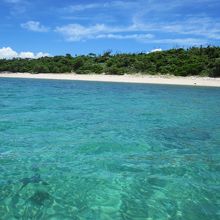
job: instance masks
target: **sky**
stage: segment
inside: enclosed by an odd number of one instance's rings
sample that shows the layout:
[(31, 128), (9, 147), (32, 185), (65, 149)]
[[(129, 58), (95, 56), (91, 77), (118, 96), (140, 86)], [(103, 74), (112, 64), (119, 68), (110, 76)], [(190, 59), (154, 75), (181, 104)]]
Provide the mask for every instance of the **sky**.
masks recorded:
[(129, 53), (148, 52), (156, 50), (165, 50), (170, 48), (213, 45), (220, 46), (220, 0), (122, 0), (0, 0), (0, 58), (22, 57), (37, 58), (43, 56), (64, 55), (68, 53), (76, 55), (92, 53), (101, 54), (106, 51), (110, 50), (114, 53)]

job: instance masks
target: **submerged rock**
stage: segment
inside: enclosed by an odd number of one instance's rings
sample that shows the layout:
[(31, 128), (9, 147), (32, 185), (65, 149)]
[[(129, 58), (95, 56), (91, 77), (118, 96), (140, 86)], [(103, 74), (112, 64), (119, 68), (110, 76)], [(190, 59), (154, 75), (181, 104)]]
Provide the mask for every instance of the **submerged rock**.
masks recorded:
[(22, 185), (20, 189), (21, 190), (26, 186), (31, 183), (40, 183), (44, 185), (48, 185), (48, 183), (42, 180), (41, 176), (39, 175), (41, 174), (37, 174), (33, 176), (29, 178), (29, 177), (24, 178), (19, 181), (23, 184)]
[(28, 199), (33, 203), (40, 206), (45, 204), (46, 202), (51, 201), (52, 198), (51, 197), (49, 193), (44, 191), (36, 191), (33, 196), (32, 196)]

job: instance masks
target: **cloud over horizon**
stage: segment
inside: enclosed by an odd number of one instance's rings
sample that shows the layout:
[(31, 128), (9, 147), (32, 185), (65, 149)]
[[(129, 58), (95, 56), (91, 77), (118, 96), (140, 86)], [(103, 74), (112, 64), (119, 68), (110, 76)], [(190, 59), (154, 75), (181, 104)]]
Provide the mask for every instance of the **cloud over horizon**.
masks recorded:
[(3, 47), (1, 48), (0, 49), (0, 59), (6, 59), (21, 58), (25, 58), (36, 59), (41, 57), (52, 56), (48, 53), (38, 52), (39, 53), (27, 52), (21, 52), (19, 53), (15, 51), (10, 47)]

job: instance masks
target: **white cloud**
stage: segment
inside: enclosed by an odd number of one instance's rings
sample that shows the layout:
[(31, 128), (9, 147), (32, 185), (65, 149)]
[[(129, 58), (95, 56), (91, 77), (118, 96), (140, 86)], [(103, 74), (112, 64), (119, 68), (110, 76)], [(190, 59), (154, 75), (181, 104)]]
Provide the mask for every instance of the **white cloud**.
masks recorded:
[(128, 39), (141, 40), (145, 40), (153, 38), (154, 36), (150, 34), (129, 34), (125, 35), (119, 34), (100, 34), (102, 35), (98, 35), (97, 34), (96, 39), (113, 39), (124, 40)]
[(10, 59), (16, 57), (18, 57), (18, 53), (10, 48), (11, 47), (2, 47), (4, 48), (0, 48), (0, 59), (5, 59), (3, 58), (7, 59)]
[(121, 1), (117, 0), (119, 1), (112, 1), (101, 3), (94, 3), (82, 4), (78, 4), (70, 5), (60, 10), (70, 13), (75, 12), (81, 12), (86, 10), (99, 9), (110, 9), (108, 8), (122, 9), (135, 7), (139, 5), (138, 3), (129, 1), (125, 2), (126, 1)]
[(191, 17), (183, 21), (178, 22), (162, 25), (161, 29), (168, 32), (172, 32), (183, 35), (193, 35), (202, 36), (206, 38), (215, 39), (220, 39), (220, 23), (210, 18), (206, 17)]
[(35, 56), (33, 52), (22, 52), (19, 54), (19, 58), (29, 58), (33, 59)]
[(204, 39), (198, 38), (166, 38), (162, 39), (154, 39), (150, 41), (150, 43), (161, 44), (172, 44), (174, 46), (182, 46), (180, 47), (187, 46), (195, 46), (204, 45), (208, 43), (208, 41)]
[(47, 57), (52, 56), (48, 53), (38, 52), (37, 54), (36, 52), (35, 58)]
[(154, 37), (152, 34), (144, 33), (137, 33), (131, 34), (131, 32), (135, 32), (136, 28), (132, 26), (124, 27), (113, 27), (107, 26), (104, 24), (97, 24), (93, 26), (88, 26), (88, 27), (80, 25), (81, 24), (71, 24), (59, 27), (58, 27), (54, 30), (57, 32), (61, 34), (65, 37), (66, 40), (71, 41), (77, 41), (91, 39), (120, 39), (134, 39), (138, 40), (145, 39), (150, 39)]
[(36, 59), (41, 57), (50, 56), (50, 54), (49, 53), (45, 53), (41, 52), (34, 54), (36, 53), (30, 52), (21, 52), (19, 53), (13, 50), (12, 48), (8, 47), (2, 47), (4, 48), (0, 48), (0, 59), (6, 59), (21, 58), (25, 58)]
[(151, 52), (161, 52), (163, 50), (161, 48), (157, 48), (150, 51)]
[(21, 27), (28, 30), (36, 32), (47, 32), (49, 29), (46, 27), (40, 24), (40, 22), (36, 21), (29, 21), (20, 25), (22, 26)]
[(188, 18), (182, 21), (168, 22), (146, 22), (139, 20), (134, 20), (133, 26), (135, 27), (137, 31), (145, 31), (157, 33), (164, 33), (169, 34), (171, 33), (176, 35), (176, 37), (184, 38), (186, 36), (187, 39), (190, 35), (190, 39), (202, 39), (219, 40), (220, 38), (220, 22), (214, 20), (208, 17), (188, 17)]
[[(62, 34), (67, 41), (84, 41), (90, 39), (115, 39), (120, 40), (128, 39), (140, 41), (144, 43), (153, 43), (158, 47), (162, 47), (163, 44), (170, 44), (173, 46), (185, 46), (200, 45), (214, 42), (220, 39), (220, 22), (218, 18), (208, 14), (205, 9), (209, 6), (214, 8), (214, 3), (216, 4), (216, 8), (220, 5), (219, 0), (186, 0), (182, 1), (176, 0), (166, 0), (162, 1), (158, 0), (138, 0), (134, 1), (130, 0), (112, 0), (93, 3), (69, 4), (67, 7), (58, 9), (59, 13), (64, 13), (67, 19), (73, 19), (76, 21), (71, 24), (62, 25), (55, 28), (55, 32)], [(201, 10), (192, 15), (192, 11), (187, 9), (195, 6), (195, 4), (200, 4)], [(114, 13), (107, 13), (108, 10)], [(105, 18), (107, 14), (110, 18)], [(126, 26), (125, 23), (130, 25)]]
[[(85, 26), (78, 24), (70, 24), (58, 27), (56, 27), (55, 31), (63, 35), (67, 41), (81, 41), (91, 39), (131, 39), (147, 43), (164, 44), (169, 44), (185, 46), (196, 45), (201, 45), (206, 44), (213, 40), (217, 40), (220, 39), (220, 23), (216, 22), (212, 19), (208, 17), (192, 16), (188, 16), (187, 20), (171, 22), (146, 22), (139, 20), (133, 20), (132, 24), (128, 26), (111, 26), (104, 24), (98, 24), (91, 26)], [(172, 33), (172, 38), (160, 38), (161, 33), (168, 34)]]
[[(170, 44), (173, 46), (193, 46), (204, 45), (208, 43), (208, 39), (203, 36), (202, 33), (205, 33), (205, 29), (200, 31), (200, 35), (195, 33), (190, 35), (190, 38), (184, 31), (184, 24), (178, 26), (174, 24), (173, 25), (151, 24), (136, 23), (132, 25), (119, 27), (120, 26), (108, 26), (104, 24), (97, 24), (93, 26), (83, 26), (79, 24), (71, 24), (55, 28), (55, 31), (63, 35), (67, 41), (82, 41), (90, 39), (111, 39), (124, 40), (128, 39), (140, 41), (144, 43), (151, 43), (159, 45)], [(173, 32), (171, 33), (176, 33), (174, 38), (159, 38), (158, 32), (168, 33)], [(189, 27), (190, 24), (185, 23), (186, 28), (189, 32), (193, 32), (193, 25)], [(159, 48), (154, 51), (160, 51), (161, 49)], [(152, 33), (156, 33), (156, 35), (150, 34)], [(216, 33), (216, 39), (218, 36)], [(210, 32), (213, 34), (215, 32)]]
[(30, 4), (29, 0), (2, 0), (9, 5), (10, 13), (13, 16), (17, 16), (19, 14), (24, 14), (22, 13), (26, 12), (28, 6), (29, 8)]
[(84, 4), (72, 5), (65, 8), (64, 9), (64, 10), (69, 12), (82, 11), (89, 9), (93, 9), (101, 7), (100, 6), (100, 4), (99, 4), (93, 3), (95, 4)]

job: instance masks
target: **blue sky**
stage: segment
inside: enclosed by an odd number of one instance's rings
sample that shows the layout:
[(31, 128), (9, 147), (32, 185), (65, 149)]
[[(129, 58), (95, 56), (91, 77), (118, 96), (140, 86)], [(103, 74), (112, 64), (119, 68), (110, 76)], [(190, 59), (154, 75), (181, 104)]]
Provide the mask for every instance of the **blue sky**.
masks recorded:
[(186, 47), (200, 45), (220, 45), (220, 0), (138, 0), (134, 1), (128, 0), (62, 0), (0, 0), (0, 57), (8, 55), (17, 57), (34, 56), (41, 56), (45, 54), (58, 55), (69, 53), (73, 55), (78, 54), (86, 54), (91, 52), (99, 54), (107, 50), (111, 50), (114, 52), (147, 52), (156, 49), (161, 49), (163, 50), (176, 47)]

